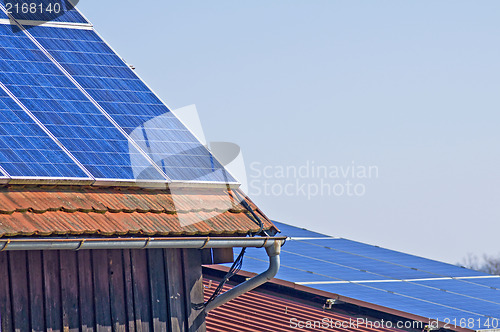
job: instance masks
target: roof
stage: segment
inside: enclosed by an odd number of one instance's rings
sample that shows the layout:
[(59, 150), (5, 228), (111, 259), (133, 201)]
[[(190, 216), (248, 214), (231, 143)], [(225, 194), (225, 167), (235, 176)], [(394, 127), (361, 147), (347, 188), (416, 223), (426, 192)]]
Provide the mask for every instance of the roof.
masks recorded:
[[(259, 227), (242, 205), (235, 202), (232, 191), (214, 188), (188, 188), (172, 190), (158, 190), (135, 188), (108, 188), (85, 186), (16, 186), (0, 186), (0, 237), (33, 236), (171, 236), (210, 235), (242, 235), (257, 231)], [(265, 229), (277, 230), (248, 198), (247, 201), (264, 223)]]
[[(282, 298), (264, 293), (257, 290), (253, 290), (244, 294), (229, 302), (209, 312), (206, 320), (207, 332), (231, 332), (235, 331), (244, 332), (287, 332), (295, 329), (303, 331), (364, 331), (368, 332), (399, 331), (395, 329), (383, 328), (360, 320), (360, 325), (355, 324), (359, 318), (309, 305), (289, 299)], [(219, 282), (204, 278), (205, 294), (206, 301), (217, 286)], [(228, 290), (231, 286), (225, 286), (224, 291)]]
[[(57, 12), (9, 11), (0, 3), (0, 184), (0, 237), (42, 236), (161, 236), (220, 235), (243, 235), (260, 230), (256, 222), (232, 194), (238, 183), (217, 159), (171, 111), (137, 74), (101, 37), (94, 28), (73, 5), (66, 3)], [(247, 199), (264, 221), (264, 228), (276, 230), (270, 221)], [(146, 186), (164, 189), (147, 190)], [(42, 4), (50, 5), (48, 0), (41, 0)]]
[[(7, 20), (7, 9), (2, 5), (0, 19), (0, 177), (2, 182), (17, 183), (21, 180), (81, 182), (131, 182), (139, 180), (151, 183), (213, 183), (238, 185), (236, 181), (218, 160), (172, 112), (166, 105), (98, 34), (77, 10), (70, 6), (64, 14), (34, 11), (22, 12), (13, 7)], [(40, 4), (53, 5), (49, 0), (41, 0)]]
[[(281, 257), (282, 265), (276, 277), (290, 282), (298, 286), (306, 286), (334, 298), (338, 296), (376, 305), (381, 310), (397, 311), (401, 313), (408, 313), (407, 317), (421, 317), (425, 319), (437, 319), (442, 322), (455, 319), (469, 322), (463, 327), (476, 330), (493, 328), (500, 326), (500, 276), (495, 276), (424, 258), (341, 238), (335, 238), (281, 223), (275, 222), (285, 235), (290, 237), (282, 251)], [(257, 250), (248, 249), (242, 270), (258, 273), (267, 269), (267, 258)]]

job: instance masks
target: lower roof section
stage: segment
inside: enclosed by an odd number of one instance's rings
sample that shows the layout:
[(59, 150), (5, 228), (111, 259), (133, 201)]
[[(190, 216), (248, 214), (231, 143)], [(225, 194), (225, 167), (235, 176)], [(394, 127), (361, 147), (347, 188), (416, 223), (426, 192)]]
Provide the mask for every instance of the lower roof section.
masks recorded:
[[(465, 329), (474, 330), (492, 330), (500, 328), (500, 276), (491, 275), (457, 266), (337, 237), (327, 236), (289, 225), (274, 222), (288, 239), (280, 255), (282, 264), (276, 278), (288, 281), (298, 286), (306, 286), (317, 291), (357, 300), (429, 320), (442, 322), (442, 326), (455, 330)], [(251, 272), (258, 273), (267, 267), (267, 257), (258, 251), (249, 249), (246, 253), (242, 269)]]
[[(260, 230), (259, 226), (252, 216), (240, 203), (237, 197), (245, 197), (240, 193), (236, 196), (234, 191), (214, 188), (173, 188), (169, 190), (152, 190), (133, 188), (113, 188), (82, 186), (5, 186), (0, 187), (0, 237), (5, 238), (19, 237), (82, 236), (189, 236), (210, 235), (243, 235)], [(247, 202), (260, 218), (264, 225), (264, 229), (276, 233), (277, 229), (247, 197)]]
[[(226, 332), (238, 331), (243, 332), (270, 331), (274, 332), (303, 331), (361, 331), (370, 332), (401, 331), (394, 328), (381, 327), (380, 322), (369, 321), (366, 317), (349, 315), (336, 312), (330, 309), (324, 309), (319, 306), (305, 304), (290, 297), (286, 299), (278, 295), (274, 296), (258, 290), (254, 290), (244, 294), (236, 299), (209, 312), (206, 320), (207, 332)], [(204, 281), (204, 295), (206, 301), (218, 285), (218, 281), (207, 277)], [(231, 286), (225, 286), (224, 291), (228, 290)]]

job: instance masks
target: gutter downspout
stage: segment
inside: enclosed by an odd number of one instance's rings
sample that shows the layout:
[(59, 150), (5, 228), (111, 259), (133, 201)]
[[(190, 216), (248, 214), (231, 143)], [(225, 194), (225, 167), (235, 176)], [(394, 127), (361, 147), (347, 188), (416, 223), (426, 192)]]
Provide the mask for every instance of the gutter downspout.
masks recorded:
[(206, 313), (236, 298), (245, 293), (250, 291), (263, 284), (271, 280), (278, 272), (280, 265), (280, 254), (283, 241), (279, 240), (280, 241), (275, 241), (269, 246), (265, 247), (268, 257), (269, 255), (269, 268), (264, 272), (238, 285), (222, 294), (217, 297), (205, 307)]

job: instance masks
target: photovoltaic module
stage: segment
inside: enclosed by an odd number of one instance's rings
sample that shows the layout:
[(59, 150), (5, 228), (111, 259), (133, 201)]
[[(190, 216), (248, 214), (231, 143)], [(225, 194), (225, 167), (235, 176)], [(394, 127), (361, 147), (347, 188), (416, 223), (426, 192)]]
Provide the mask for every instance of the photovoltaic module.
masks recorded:
[[(0, 165), (4, 179), (51, 179), (113, 181), (224, 183), (237, 183), (205, 146), (186, 128), (170, 110), (96, 32), (88, 21), (68, 1), (31, 1), (37, 6), (24, 8), (18, 5), (26, 2), (3, 0), (0, 12)], [(56, 3), (60, 10), (55, 14)]]
[[(378, 305), (449, 324), (451, 329), (455, 325), (475, 330), (486, 329), (497, 329), (500, 325), (500, 276), (491, 275), (457, 266), (354, 241), (324, 235), (278, 222), (274, 222), (284, 235), (289, 237), (281, 253), (281, 266), (276, 278), (292, 282), (315, 289)], [(267, 255), (258, 250), (248, 249), (241, 269), (259, 274), (268, 267)]]

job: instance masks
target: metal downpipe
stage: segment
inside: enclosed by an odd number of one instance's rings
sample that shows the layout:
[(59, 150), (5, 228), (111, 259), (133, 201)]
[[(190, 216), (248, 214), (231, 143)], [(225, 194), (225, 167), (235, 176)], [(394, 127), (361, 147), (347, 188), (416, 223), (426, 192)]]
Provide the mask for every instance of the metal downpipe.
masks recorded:
[(265, 248), (268, 256), (269, 256), (269, 267), (266, 271), (236, 286), (217, 297), (205, 307), (206, 313), (236, 298), (245, 293), (250, 291), (263, 284), (271, 280), (278, 272), (280, 265), (280, 254), (283, 241), (279, 240), (272, 243), (272, 245)]

